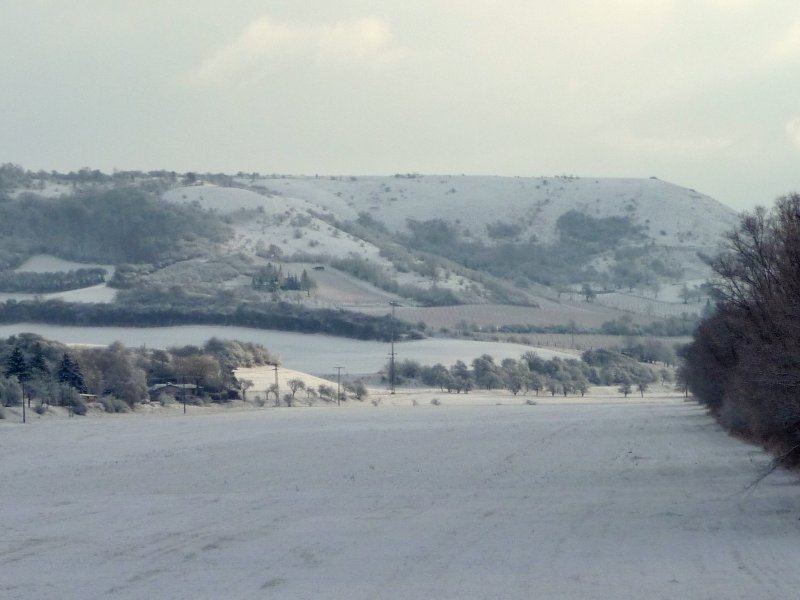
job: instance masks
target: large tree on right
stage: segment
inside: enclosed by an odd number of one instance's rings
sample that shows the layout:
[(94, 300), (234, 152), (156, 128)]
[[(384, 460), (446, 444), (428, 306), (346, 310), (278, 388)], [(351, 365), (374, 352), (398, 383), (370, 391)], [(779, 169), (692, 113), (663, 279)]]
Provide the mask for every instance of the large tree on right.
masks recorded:
[(779, 454), (788, 463), (800, 463), (800, 195), (794, 194), (779, 199), (771, 210), (759, 208), (742, 216), (739, 225), (727, 236), (724, 249), (714, 261), (716, 304), (714, 313), (700, 324), (686, 353), (686, 380), (694, 395), (717, 415), (721, 423), (730, 429), (755, 439)]

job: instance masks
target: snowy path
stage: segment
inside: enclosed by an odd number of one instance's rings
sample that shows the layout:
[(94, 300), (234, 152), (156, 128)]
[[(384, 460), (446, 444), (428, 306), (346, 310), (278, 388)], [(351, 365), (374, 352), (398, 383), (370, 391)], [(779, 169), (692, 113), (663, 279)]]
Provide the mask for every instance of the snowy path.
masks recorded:
[(119, 417), (38, 422), (24, 426), (0, 422), (0, 519), (0, 597), (7, 599), (277, 598), (416, 599), (781, 599), (794, 597), (800, 587), (800, 491), (796, 477), (779, 471), (751, 490), (744, 489), (769, 461), (760, 451), (727, 437), (693, 404), (621, 406), (447, 407), (273, 410), (187, 417)]

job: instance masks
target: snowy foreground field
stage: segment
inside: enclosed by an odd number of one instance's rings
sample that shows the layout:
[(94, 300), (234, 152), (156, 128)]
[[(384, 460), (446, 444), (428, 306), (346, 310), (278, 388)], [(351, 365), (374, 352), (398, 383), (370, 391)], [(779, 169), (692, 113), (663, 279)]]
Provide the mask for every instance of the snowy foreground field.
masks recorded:
[(24, 425), (0, 421), (1, 599), (219, 599), (223, 598), (462, 599), (782, 599), (795, 597), (800, 586), (800, 490), (795, 476), (780, 471), (747, 488), (769, 463), (765, 454), (726, 435), (694, 404), (673, 401), (655, 404), (500, 406), (447, 406), (282, 409), (168, 417), (136, 416), (44, 420)]

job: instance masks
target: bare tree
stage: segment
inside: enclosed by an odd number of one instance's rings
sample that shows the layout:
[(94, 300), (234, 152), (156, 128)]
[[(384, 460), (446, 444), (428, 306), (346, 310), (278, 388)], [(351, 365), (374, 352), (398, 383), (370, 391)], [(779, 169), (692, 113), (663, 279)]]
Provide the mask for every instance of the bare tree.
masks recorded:
[(292, 402), (294, 401), (297, 391), (307, 389), (304, 381), (298, 378), (294, 378), (287, 381), (287, 384), (290, 390), (290, 394)]
[(686, 351), (683, 373), (679, 372), (679, 383), (685, 379), (695, 396), (717, 415), (724, 426), (755, 439), (782, 453), (781, 462), (800, 463), (800, 300), (800, 195), (794, 194), (778, 200), (772, 211), (761, 208), (743, 215), (737, 228), (728, 235), (725, 250), (713, 261), (716, 312), (698, 326), (693, 342)]
[(242, 392), (242, 397), (243, 401), (247, 402), (246, 394), (248, 389), (252, 388), (254, 386), (254, 382), (248, 379), (240, 380), (240, 388)]

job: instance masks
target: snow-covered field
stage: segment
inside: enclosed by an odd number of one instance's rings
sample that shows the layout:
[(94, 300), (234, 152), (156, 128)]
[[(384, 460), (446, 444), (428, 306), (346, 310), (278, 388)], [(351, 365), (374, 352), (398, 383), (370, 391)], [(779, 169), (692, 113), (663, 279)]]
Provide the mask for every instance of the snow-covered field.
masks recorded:
[[(117, 291), (104, 283), (88, 287), (60, 292), (42, 294), (20, 293), (0, 293), (0, 302), (13, 299), (18, 301), (39, 298), (44, 300), (59, 299), (68, 302), (91, 303), (108, 303), (113, 301)], [(92, 268), (103, 268), (106, 272), (106, 281), (114, 275), (116, 268), (113, 264), (81, 263), (65, 260), (51, 255), (39, 254), (31, 257), (14, 270), (20, 272), (56, 272)]]
[(88, 263), (80, 263), (59, 258), (51, 255), (43, 254), (38, 254), (30, 257), (14, 271), (21, 272), (57, 272), (74, 270), (92, 268), (101, 268), (105, 270), (108, 277), (114, 276), (115, 266), (110, 264)]
[(727, 436), (694, 404), (673, 402), (664, 404), (531, 406), (280, 409), (185, 417), (132, 416), (39, 421), (23, 425), (0, 421), (1, 478), (0, 597), (8, 600), (185, 598), (478, 599), (783, 599), (795, 597), (800, 584), (799, 506), (796, 476), (778, 471), (753, 488), (747, 486), (769, 463), (764, 453)]
[(0, 302), (8, 300), (33, 300), (37, 298), (44, 300), (50, 300), (59, 299), (67, 302), (90, 303), (109, 303), (113, 301), (116, 294), (116, 290), (107, 286), (106, 284), (99, 284), (94, 286), (79, 289), (60, 292), (42, 294), (20, 293), (0, 293)]
[(700, 314), (705, 307), (705, 303), (694, 302), (687, 304), (680, 302), (668, 302), (636, 295), (618, 292), (596, 294), (595, 303), (605, 306), (618, 309), (636, 314), (641, 314), (656, 317), (679, 317), (684, 314)]
[[(343, 366), (347, 375), (377, 373), (389, 361), (390, 345), (382, 342), (356, 340), (331, 336), (222, 326), (190, 326), (139, 328), (113, 327), (79, 327), (23, 323), (0, 326), (0, 339), (24, 332), (33, 333), (68, 344), (108, 345), (117, 340), (130, 347), (145, 346), (157, 348), (202, 344), (213, 337), (259, 343), (280, 356), (282, 364), (290, 368), (314, 374), (332, 374), (337, 366)], [(485, 353), (492, 355), (498, 363), (505, 358), (518, 358), (527, 351), (534, 351), (546, 360), (556, 356), (572, 358), (569, 354), (517, 344), (449, 339), (430, 338), (395, 344), (397, 360), (415, 360), (423, 364), (442, 363), (449, 366), (458, 360), (468, 362)]]

